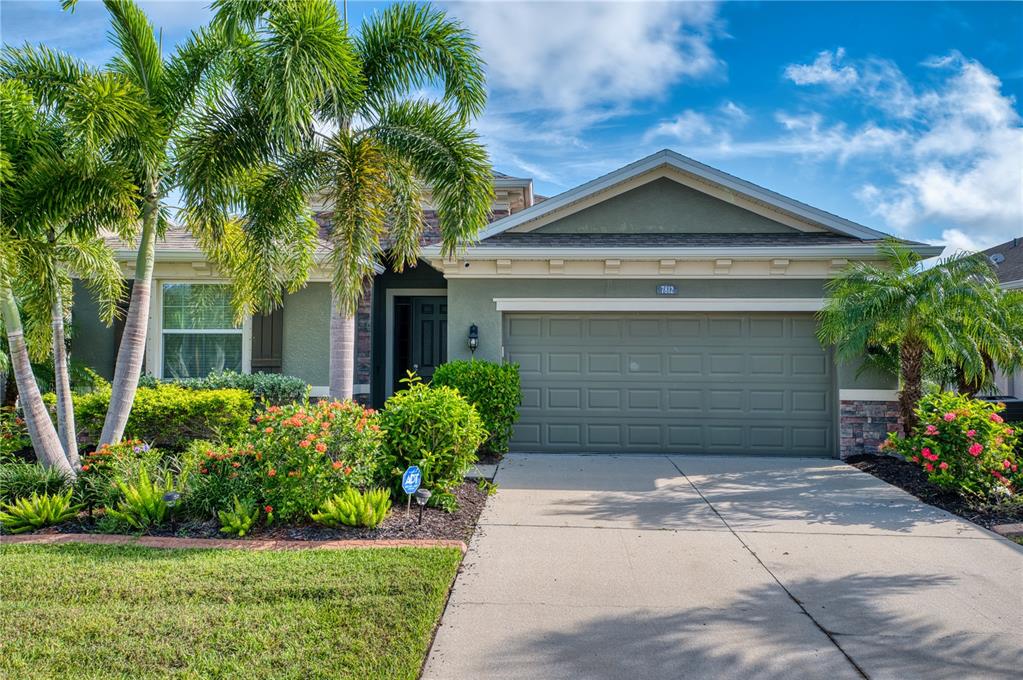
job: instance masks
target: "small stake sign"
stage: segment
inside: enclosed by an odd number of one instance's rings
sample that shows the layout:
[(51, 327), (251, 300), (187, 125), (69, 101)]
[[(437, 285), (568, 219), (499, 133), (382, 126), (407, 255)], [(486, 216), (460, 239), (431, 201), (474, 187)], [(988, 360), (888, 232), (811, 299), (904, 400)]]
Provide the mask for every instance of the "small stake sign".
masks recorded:
[(422, 476), (420, 468), (414, 465), (408, 468), (402, 475), (402, 486), (403, 490), (407, 495), (407, 501), (406, 516), (410, 516), (410, 507), (412, 495), (418, 490), (422, 482)]

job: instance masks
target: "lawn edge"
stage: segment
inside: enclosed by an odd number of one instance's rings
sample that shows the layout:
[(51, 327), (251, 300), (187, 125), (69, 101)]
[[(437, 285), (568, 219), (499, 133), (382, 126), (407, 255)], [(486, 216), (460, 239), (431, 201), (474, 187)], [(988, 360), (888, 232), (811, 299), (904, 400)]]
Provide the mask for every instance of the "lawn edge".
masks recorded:
[(447, 539), (337, 540), (221, 539), (152, 536), (137, 536), (102, 534), (55, 534), (9, 535), (0, 537), (0, 545), (54, 545), (67, 544), (116, 545), (171, 549), (232, 549), (255, 550), (306, 550), (310, 549), (337, 550), (384, 548), (458, 548), (464, 557), (468, 547), (463, 541)]

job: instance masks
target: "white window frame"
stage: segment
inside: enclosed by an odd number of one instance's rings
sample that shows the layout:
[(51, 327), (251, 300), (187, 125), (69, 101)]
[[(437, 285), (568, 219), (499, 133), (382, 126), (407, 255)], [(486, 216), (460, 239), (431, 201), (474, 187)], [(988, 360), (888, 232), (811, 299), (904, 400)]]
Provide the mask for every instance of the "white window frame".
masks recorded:
[[(165, 331), (163, 327), (163, 294), (165, 285), (185, 284), (196, 285), (229, 285), (229, 282), (222, 280), (196, 279), (154, 279), (146, 350), (147, 354), (145, 371), (158, 378), (164, 378), (163, 336)], [(251, 373), (252, 316), (245, 316), (241, 328), (237, 329), (242, 338), (242, 356), (241, 367), (242, 373)], [(176, 334), (225, 334), (225, 329), (173, 329), (169, 332)]]

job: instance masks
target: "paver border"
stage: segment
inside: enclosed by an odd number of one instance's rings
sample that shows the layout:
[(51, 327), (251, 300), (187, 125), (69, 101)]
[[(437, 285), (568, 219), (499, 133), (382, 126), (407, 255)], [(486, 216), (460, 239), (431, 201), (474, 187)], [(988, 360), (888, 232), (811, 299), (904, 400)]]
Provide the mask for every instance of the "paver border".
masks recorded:
[(67, 544), (119, 545), (171, 549), (216, 549), (275, 550), (339, 550), (385, 548), (458, 548), (464, 556), (467, 550), (466, 543), (458, 540), (430, 539), (354, 540), (217, 539), (152, 536), (135, 536), (104, 534), (64, 534), (55, 533), (20, 536), (0, 536), (0, 544), (56, 545)]

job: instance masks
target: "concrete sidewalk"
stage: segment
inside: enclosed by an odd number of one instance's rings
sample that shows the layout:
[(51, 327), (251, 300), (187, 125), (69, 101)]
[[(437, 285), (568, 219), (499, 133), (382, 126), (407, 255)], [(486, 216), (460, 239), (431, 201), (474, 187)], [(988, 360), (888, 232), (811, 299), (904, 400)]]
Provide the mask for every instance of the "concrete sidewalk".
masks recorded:
[(581, 678), (641, 680), (647, 678), (1017, 678), (1023, 665), (1023, 548), (937, 509), (837, 460), (669, 456), (511, 455), (497, 473), (498, 493), (488, 504), (445, 613), (424, 672), (424, 678)]

